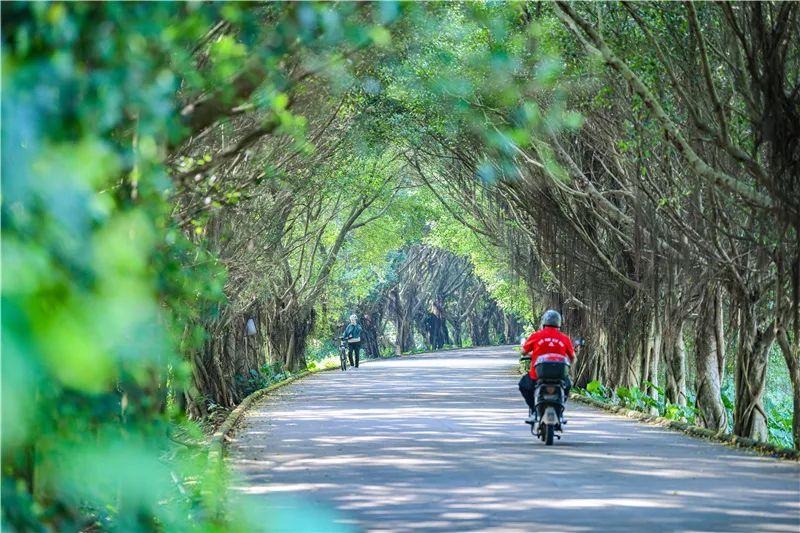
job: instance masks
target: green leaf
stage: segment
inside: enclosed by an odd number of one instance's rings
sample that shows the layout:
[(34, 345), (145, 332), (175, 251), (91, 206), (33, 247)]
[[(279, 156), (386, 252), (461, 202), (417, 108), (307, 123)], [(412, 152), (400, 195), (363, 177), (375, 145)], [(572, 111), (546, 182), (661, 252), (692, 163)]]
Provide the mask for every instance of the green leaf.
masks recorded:
[(601, 392), (602, 385), (599, 381), (595, 380), (590, 382), (586, 385), (586, 389), (589, 393), (593, 394), (597, 394)]
[(385, 27), (381, 26), (373, 26), (369, 31), (369, 35), (371, 39), (377, 46), (381, 48), (385, 48), (389, 46), (391, 42), (391, 34)]

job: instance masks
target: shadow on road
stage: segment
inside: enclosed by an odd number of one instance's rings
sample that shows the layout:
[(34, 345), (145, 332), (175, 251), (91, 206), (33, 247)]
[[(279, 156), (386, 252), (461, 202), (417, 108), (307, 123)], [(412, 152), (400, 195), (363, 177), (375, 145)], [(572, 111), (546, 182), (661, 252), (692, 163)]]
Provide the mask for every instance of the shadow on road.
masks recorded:
[(245, 426), (231, 447), (230, 462), (242, 474), (241, 492), (254, 497), (289, 494), (300, 498), (297, 509), (284, 509), (301, 514), (307, 506), (337, 509), (339, 525), (368, 531), (592, 531), (653, 530), (797, 531), (800, 520), (800, 465), (751, 455), (571, 404), (564, 438), (549, 448), (534, 438), (522, 420), (527, 412), (516, 388), (515, 361), (507, 349), (484, 349), (370, 363), (358, 370), (317, 375), (282, 390), (248, 415)]

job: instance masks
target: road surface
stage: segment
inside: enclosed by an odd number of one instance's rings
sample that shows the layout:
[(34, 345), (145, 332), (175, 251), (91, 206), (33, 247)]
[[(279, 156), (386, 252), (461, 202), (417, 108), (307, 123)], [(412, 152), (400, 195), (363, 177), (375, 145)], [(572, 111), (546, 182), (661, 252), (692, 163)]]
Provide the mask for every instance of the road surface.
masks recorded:
[(357, 370), (323, 372), (294, 383), (266, 398), (248, 413), (229, 448), (229, 465), (239, 475), (234, 487), (245, 496), (246, 509), (265, 511), (264, 531), (359, 531), (382, 532), (421, 531), (571, 532), (658, 531), (800, 531), (800, 463), (776, 460), (693, 438), (573, 403), (568, 408), (568, 423), (563, 438), (550, 448), (534, 438), (523, 421), (527, 411), (517, 389), (516, 355), (508, 346), (445, 352), (367, 363)]

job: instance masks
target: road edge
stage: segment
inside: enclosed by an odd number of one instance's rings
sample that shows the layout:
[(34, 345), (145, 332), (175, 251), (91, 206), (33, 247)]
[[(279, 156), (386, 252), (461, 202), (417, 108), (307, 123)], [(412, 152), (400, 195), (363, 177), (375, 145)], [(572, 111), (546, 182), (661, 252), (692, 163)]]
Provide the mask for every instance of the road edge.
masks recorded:
[(777, 459), (800, 461), (800, 450), (782, 447), (766, 442), (734, 435), (724, 432), (715, 432), (711, 430), (683, 422), (675, 421), (622, 407), (608, 404), (574, 393), (569, 396), (571, 400), (643, 422), (678, 431), (691, 436), (713, 441), (739, 448), (749, 449)]
[(244, 398), (226, 417), (211, 437), (208, 445), (209, 453), (209, 462), (212, 464), (223, 461), (224, 457), (225, 444), (229, 434), (243, 416), (246, 410), (256, 401), (272, 392), (285, 386), (293, 382), (313, 374), (333, 370), (333, 368), (326, 368), (313, 371), (306, 370), (300, 373), (291, 376), (284, 380), (253, 392)]

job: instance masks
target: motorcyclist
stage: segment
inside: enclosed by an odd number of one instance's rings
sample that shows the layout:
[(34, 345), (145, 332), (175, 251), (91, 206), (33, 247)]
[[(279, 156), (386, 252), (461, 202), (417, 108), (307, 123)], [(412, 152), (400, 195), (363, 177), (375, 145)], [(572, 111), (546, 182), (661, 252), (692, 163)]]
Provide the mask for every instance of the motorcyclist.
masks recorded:
[[(539, 356), (547, 354), (557, 354), (569, 358), (570, 363), (574, 363), (575, 354), (571, 338), (560, 331), (562, 320), (561, 314), (554, 310), (548, 310), (542, 315), (541, 329), (533, 333), (525, 342), (522, 347), (522, 355), (531, 355), (530, 371), (522, 377), (519, 383), (520, 392), (533, 413), (535, 409), (535, 390), (537, 377), (535, 367), (536, 360)], [(569, 379), (565, 379), (566, 395), (568, 395), (571, 385)], [(528, 421), (533, 422), (536, 414), (532, 414)]]

